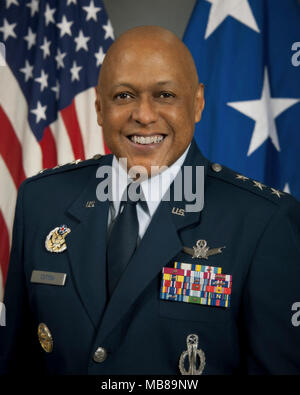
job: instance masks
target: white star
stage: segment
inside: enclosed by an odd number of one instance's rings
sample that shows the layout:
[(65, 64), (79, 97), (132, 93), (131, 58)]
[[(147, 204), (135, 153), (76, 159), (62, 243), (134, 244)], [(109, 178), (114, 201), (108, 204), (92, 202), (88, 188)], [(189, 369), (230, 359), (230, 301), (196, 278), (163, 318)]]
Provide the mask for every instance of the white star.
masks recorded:
[(66, 55), (66, 53), (61, 53), (60, 49), (58, 48), (56, 57), (55, 58), (55, 59), (57, 63), (57, 68), (59, 69), (60, 67), (63, 68), (65, 67), (63, 61), (63, 60)]
[(286, 183), (283, 190), (285, 192), (291, 194), (290, 187), (289, 188), (289, 183)]
[(60, 85), (58, 81), (56, 81), (56, 86), (51, 88), (51, 90), (55, 92), (56, 94), (56, 100), (58, 100), (60, 91)]
[(28, 32), (27, 36), (23, 37), (25, 38), (23, 39), (27, 41), (27, 45), (28, 45), (27, 49), (30, 50), (32, 46), (36, 44), (36, 36), (37, 36), (35, 32), (34, 34), (32, 30), (29, 26), (28, 31)]
[(72, 35), (71, 30), (71, 26), (73, 23), (73, 21), (67, 21), (65, 14), (62, 18), (62, 19), (61, 23), (58, 23), (57, 25), (60, 30), (60, 37), (62, 37), (66, 34), (70, 35), (70, 36)]
[(102, 25), (102, 27), (105, 31), (105, 35), (104, 39), (111, 38), (113, 41), (114, 39), (114, 34), (112, 26), (110, 20), (108, 20), (107, 25)]
[(99, 51), (94, 54), (94, 57), (95, 55), (97, 61), (96, 64), (97, 67), (101, 65), (103, 62), (105, 56), (105, 52), (104, 54), (103, 49), (101, 45), (99, 48)]
[(51, 41), (47, 41), (47, 39), (48, 38), (44, 37), (44, 41), (43, 45), (40, 46), (41, 50), (42, 48), (43, 54), (43, 59), (44, 59), (48, 56), (50, 56), (50, 49)]
[(33, 78), (33, 66), (30, 65), (27, 59), (25, 62), (25, 67), (19, 70), (21, 71), (21, 72), (25, 74), (25, 82), (26, 82), (31, 78)]
[(35, 82), (36, 81), (41, 84), (41, 87), (40, 88), (42, 92), (47, 86), (48, 88), (48, 74), (45, 73), (43, 69), (41, 72), (41, 76), (37, 78), (35, 78)]
[(79, 72), (82, 68), (82, 66), (77, 66), (76, 60), (75, 62), (74, 60), (72, 68), (70, 69), (71, 75), (72, 73), (71, 81), (80, 80), (79, 76)]
[(32, 1), (28, 4), (25, 5), (31, 9), (31, 17), (33, 17), (37, 11), (38, 14), (39, 4), (38, 0), (30, 0)]
[(94, 2), (95, 1), (91, 0), (89, 6), (87, 6), (81, 7), (87, 12), (86, 21), (92, 19), (97, 22), (97, 13), (102, 9), (99, 7), (95, 7)]
[(31, 110), (30, 112), (36, 115), (36, 123), (39, 123), (41, 119), (42, 119), (46, 120), (46, 116), (45, 114), (47, 107), (46, 105), (44, 106), (41, 105), (40, 101), (38, 101), (36, 109)]
[(84, 49), (84, 50), (88, 51), (88, 48), (87, 43), (90, 39), (90, 37), (85, 37), (82, 30), (80, 30), (79, 34), (74, 40), (76, 43), (76, 52), (80, 50), (80, 49)]
[(11, 5), (13, 4), (19, 6), (19, 4), (17, 0), (6, 0), (6, 8), (8, 9), (10, 6)]
[(206, 40), (228, 16), (230, 16), (257, 32), (260, 32), (250, 7), (248, 0), (205, 0), (212, 4), (210, 10), (205, 35)]
[(0, 26), (0, 30), (3, 34), (5, 42), (10, 36), (14, 38), (16, 38), (17, 37), (14, 31), (14, 29), (17, 24), (15, 23), (9, 24), (6, 18), (4, 18), (4, 23), (1, 28)]
[(46, 25), (47, 27), (49, 23), (55, 23), (54, 17), (53, 16), (56, 10), (55, 8), (51, 9), (48, 3), (46, 5), (46, 10), (44, 14), (46, 21)]
[(235, 102), (227, 103), (227, 104), (255, 121), (255, 125), (248, 151), (247, 156), (251, 155), (258, 148), (270, 137), (272, 142), (277, 150), (280, 151), (279, 141), (276, 128), (275, 119), (277, 117), (283, 112), (293, 105), (300, 101), (300, 99), (276, 98), (271, 98), (270, 93), (270, 88), (267, 70), (265, 68), (263, 88), (261, 98), (258, 100), (254, 100)]
[(74, 4), (76, 5), (77, 4), (77, 0), (67, 0), (67, 6), (73, 3)]

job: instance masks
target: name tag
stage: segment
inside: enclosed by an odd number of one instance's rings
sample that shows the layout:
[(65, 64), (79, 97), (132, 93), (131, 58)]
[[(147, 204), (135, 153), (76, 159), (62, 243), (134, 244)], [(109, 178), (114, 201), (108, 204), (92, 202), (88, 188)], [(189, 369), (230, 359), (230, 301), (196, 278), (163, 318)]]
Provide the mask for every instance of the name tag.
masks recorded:
[(52, 272), (33, 270), (30, 281), (33, 283), (47, 284), (50, 285), (64, 286), (65, 284), (66, 276), (68, 276), (64, 273)]

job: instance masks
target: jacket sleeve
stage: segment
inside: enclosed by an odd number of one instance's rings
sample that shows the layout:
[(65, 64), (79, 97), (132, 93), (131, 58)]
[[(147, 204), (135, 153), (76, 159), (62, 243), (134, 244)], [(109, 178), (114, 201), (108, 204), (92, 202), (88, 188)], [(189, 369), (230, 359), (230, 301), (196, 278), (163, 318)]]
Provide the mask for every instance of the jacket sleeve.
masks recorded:
[(24, 228), (24, 215), (23, 202), (25, 182), (19, 188), (15, 214), (11, 252), (7, 278), (4, 295), (4, 303), (6, 311), (6, 326), (0, 326), (0, 374), (15, 373), (34, 373), (41, 372), (42, 366), (41, 361), (38, 361), (40, 353), (38, 352), (37, 329), (33, 322), (29, 304), (26, 286), (24, 270), (24, 234), (26, 231)]
[(282, 206), (278, 208), (267, 225), (260, 239), (249, 271), (244, 294), (243, 307), (243, 319), (246, 334), (245, 341), (248, 371), (249, 374), (300, 374), (300, 327), (293, 324), (292, 316), (296, 313), (291, 309), (295, 302), (300, 302), (300, 204), (295, 200), (287, 196), (282, 198), (286, 200)]

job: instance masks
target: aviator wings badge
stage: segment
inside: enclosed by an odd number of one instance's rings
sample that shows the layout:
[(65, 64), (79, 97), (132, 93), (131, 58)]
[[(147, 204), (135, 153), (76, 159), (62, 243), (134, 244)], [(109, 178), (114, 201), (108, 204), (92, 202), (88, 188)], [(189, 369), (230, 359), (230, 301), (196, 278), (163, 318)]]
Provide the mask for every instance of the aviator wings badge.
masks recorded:
[(65, 225), (61, 225), (60, 227), (56, 227), (56, 228), (50, 231), (46, 238), (45, 243), (46, 250), (53, 253), (59, 253), (65, 251), (67, 248), (65, 237), (72, 231)]
[(217, 248), (211, 249), (208, 246), (207, 248), (207, 244), (206, 240), (199, 240), (196, 242), (196, 246), (193, 246), (193, 250), (194, 250), (192, 258), (201, 258), (208, 259), (208, 255), (209, 256), (217, 254), (222, 253), (222, 248), (225, 248), (225, 246)]
[(199, 240), (196, 242), (196, 246), (193, 246), (193, 248), (184, 247), (183, 246), (182, 251), (190, 255), (192, 255), (192, 258), (206, 259), (210, 256), (222, 253), (222, 249), (226, 247), (225, 246), (211, 249), (207, 246), (207, 241), (205, 240)]

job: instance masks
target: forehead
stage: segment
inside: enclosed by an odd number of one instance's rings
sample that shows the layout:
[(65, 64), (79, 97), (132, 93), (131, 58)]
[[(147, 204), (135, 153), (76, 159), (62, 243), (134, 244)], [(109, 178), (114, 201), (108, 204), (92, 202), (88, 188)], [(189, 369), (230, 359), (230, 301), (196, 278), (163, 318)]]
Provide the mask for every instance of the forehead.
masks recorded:
[(117, 84), (124, 80), (132, 83), (133, 81), (146, 83), (150, 83), (166, 81), (181, 83), (182, 82), (187, 82), (188, 77), (188, 73), (184, 55), (179, 53), (178, 49), (171, 46), (166, 43), (152, 41), (147, 43), (133, 43), (129, 45), (124, 45), (114, 51), (109, 60), (108, 68), (108, 72), (105, 79), (107, 83)]

